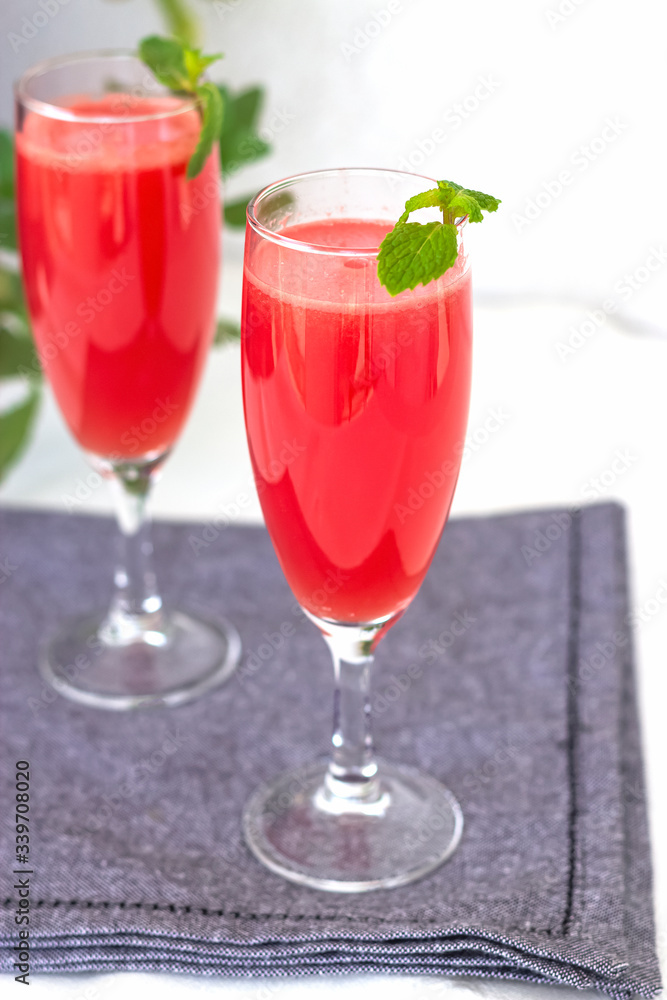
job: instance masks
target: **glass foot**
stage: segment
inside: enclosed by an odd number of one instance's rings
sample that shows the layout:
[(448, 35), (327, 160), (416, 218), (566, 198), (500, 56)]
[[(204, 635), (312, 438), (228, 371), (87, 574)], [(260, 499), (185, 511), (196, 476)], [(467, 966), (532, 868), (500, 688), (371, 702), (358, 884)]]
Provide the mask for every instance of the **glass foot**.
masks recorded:
[(435, 779), (408, 768), (380, 763), (374, 794), (363, 800), (344, 800), (331, 789), (327, 763), (323, 761), (283, 775), (274, 783), (257, 790), (246, 805), (243, 822), (246, 842), (257, 858), (269, 869), (291, 881), (317, 889), (342, 892), (360, 892), (403, 885), (422, 877), (443, 863), (454, 851), (460, 840), (463, 827), (463, 816), (456, 798)]
[(181, 612), (173, 612), (164, 616), (160, 629), (149, 629), (124, 641), (110, 642), (103, 637), (109, 619), (107, 612), (94, 617), (88, 617), (70, 622), (43, 647), (39, 667), (44, 678), (63, 696), (92, 707), (116, 710), (124, 710), (153, 706), (178, 706), (196, 698), (226, 681), (232, 674), (239, 660), (242, 643), (237, 632), (229, 623), (221, 627)]

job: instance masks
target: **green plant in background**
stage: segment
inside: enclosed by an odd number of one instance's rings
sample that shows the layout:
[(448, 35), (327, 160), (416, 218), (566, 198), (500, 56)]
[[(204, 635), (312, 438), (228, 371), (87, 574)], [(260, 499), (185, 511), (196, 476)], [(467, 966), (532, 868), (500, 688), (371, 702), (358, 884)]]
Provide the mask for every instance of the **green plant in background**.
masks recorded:
[(0, 478), (18, 458), (26, 444), (37, 412), (41, 389), (41, 370), (36, 357), (25, 305), (20, 277), (13, 262), (13, 252), (16, 247), (16, 224), (15, 220), (13, 146), (11, 135), (5, 131), (0, 131), (0, 399), (13, 390), (10, 383), (15, 383), (17, 376), (23, 376), (23, 384), (15, 384), (16, 403), (0, 413)]
[[(43, 384), (42, 371), (35, 351), (18, 268), (15, 205), (13, 139), (9, 131), (0, 128), (0, 481), (18, 459), (28, 443), (39, 407)], [(267, 154), (271, 147), (256, 133), (264, 96), (263, 88), (255, 86), (235, 92), (225, 85), (216, 85), (222, 98), (223, 114), (219, 145), (223, 180)], [(171, 32), (188, 42), (196, 35), (196, 21), (182, 0), (157, 0)], [(224, 218), (228, 226), (241, 228), (244, 224), (249, 195), (224, 204)], [(225, 319), (218, 322), (214, 343), (218, 346), (238, 339), (240, 333), (238, 323)], [(6, 403), (7, 398), (13, 398), (16, 402)]]
[(184, 0), (156, 0), (169, 34), (181, 40), (191, 46), (195, 44), (198, 38), (198, 23), (197, 19)]

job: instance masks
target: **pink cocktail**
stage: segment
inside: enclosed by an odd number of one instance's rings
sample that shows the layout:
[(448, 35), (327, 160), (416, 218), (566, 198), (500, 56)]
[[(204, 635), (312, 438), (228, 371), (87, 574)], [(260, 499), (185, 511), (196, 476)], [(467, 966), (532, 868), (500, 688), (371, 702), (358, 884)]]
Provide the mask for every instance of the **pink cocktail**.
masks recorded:
[(113, 92), (96, 100), (76, 98), (59, 102), (67, 118), (51, 118), (28, 110), (17, 138), (17, 182), (20, 193), (20, 237), (25, 284), (38, 351), (70, 430), (84, 449), (100, 456), (130, 458), (164, 453), (173, 445), (189, 412), (211, 341), (220, 258), (220, 205), (217, 157), (211, 156), (201, 174), (187, 182), (186, 166), (202, 128), (197, 110), (175, 97), (139, 97)]
[[(280, 268), (289, 266), (289, 251), (269, 241), (259, 244), (248, 257), (244, 296), (244, 395), (249, 444), (264, 515), (286, 577), (301, 605), (314, 616), (342, 622), (366, 622), (396, 614), (412, 600), (426, 573), (446, 519), (457, 480), (468, 411), (471, 355), (471, 275), (462, 256), (447, 282), (422, 288), (393, 300), (377, 280), (373, 262), (363, 257), (313, 255), (306, 289), (291, 293), (279, 279)], [(383, 222), (339, 219), (287, 227), (280, 232), (283, 239), (334, 248), (378, 247), (390, 226)]]
[(112, 481), (118, 495), (121, 543), (110, 610), (83, 613), (43, 646), (40, 666), (46, 678), (64, 695), (93, 706), (123, 710), (147, 704), (179, 705), (227, 679), (239, 656), (237, 632), (163, 606), (150, 563), (152, 549), (144, 509), (152, 481), (180, 433), (192, 404), (213, 335), (220, 256), (220, 184), (217, 145), (198, 176), (188, 181), (185, 170), (202, 132), (200, 115), (194, 101), (166, 92), (139, 59), (126, 53), (94, 53), (48, 61), (30, 70), (17, 85), (16, 162), (19, 234), (24, 283), (38, 354), (68, 427), (95, 467)]
[[(439, 280), (392, 298), (377, 279), (377, 248), (424, 179), (389, 171), (341, 170), (302, 175), (267, 188), (249, 205), (244, 278), (242, 334), (244, 405), (249, 446), (265, 520), (286, 578), (302, 608), (320, 629), (333, 655), (337, 682), (332, 759), (283, 776), (256, 793), (245, 810), (247, 844), (267, 866), (295, 882), (338, 891), (360, 891), (410, 882), (442, 862), (456, 848), (462, 828), (461, 810), (451, 793), (432, 778), (374, 759), (369, 727), (369, 673), (376, 643), (414, 598), (427, 572), (449, 512), (463, 452), (471, 378), (471, 284), (467, 258), (460, 243), (457, 261)], [(432, 829), (438, 829), (429, 845), (417, 845), (409, 832), (417, 826)]]

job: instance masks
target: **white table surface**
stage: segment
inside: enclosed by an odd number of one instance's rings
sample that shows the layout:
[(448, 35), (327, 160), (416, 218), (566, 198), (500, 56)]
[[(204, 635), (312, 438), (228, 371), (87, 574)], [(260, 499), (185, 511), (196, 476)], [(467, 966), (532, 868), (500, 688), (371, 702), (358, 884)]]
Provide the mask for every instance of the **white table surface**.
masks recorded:
[[(636, 635), (654, 858), (658, 941), (664, 968), (667, 960), (667, 806), (664, 793), (664, 761), (667, 756), (667, 728), (663, 722), (667, 692), (667, 541), (664, 398), (667, 363), (667, 337), (640, 335), (609, 320), (573, 354), (562, 360), (555, 347), (585, 320), (586, 304), (492, 299), (479, 294), (475, 315), (475, 370), (469, 436), (474, 448), (464, 462), (452, 516), (611, 499), (624, 503), (629, 511), (632, 605), (641, 615)], [(156, 490), (153, 507), (155, 518), (214, 520), (249, 491), (250, 467), (243, 429), (238, 347), (213, 351), (193, 414)], [(435, 977), (370, 977), (240, 981), (169, 975), (124, 973), (33, 977), (33, 995), (88, 1000), (189, 997), (205, 992), (227, 998), (296, 998), (357, 1000), (371, 992), (389, 999), (436, 1000), (446, 993), (454, 999), (472, 993), (505, 1000), (554, 996), (552, 988)], [(51, 398), (47, 397), (31, 447), (0, 490), (0, 503), (66, 511), (66, 501), (91, 473), (69, 436)], [(228, 250), (221, 307), (229, 315), (237, 314), (240, 291), (239, 241)], [(106, 486), (98, 486), (75, 509), (82, 514), (107, 513), (111, 508)], [(238, 511), (238, 523), (262, 520), (255, 496)], [(500, 415), (491, 434), (483, 428), (490, 413)]]

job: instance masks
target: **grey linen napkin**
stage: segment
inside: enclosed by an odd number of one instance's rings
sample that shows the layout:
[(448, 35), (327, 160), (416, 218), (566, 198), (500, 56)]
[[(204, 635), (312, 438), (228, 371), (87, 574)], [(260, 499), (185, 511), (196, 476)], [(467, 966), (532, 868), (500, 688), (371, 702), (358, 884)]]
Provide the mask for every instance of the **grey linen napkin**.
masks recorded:
[(15, 761), (27, 759), (31, 769), (30, 973), (89, 970), (152, 970), (233, 975), (335, 973), (467, 974), (599, 988), (612, 997), (653, 996), (660, 990), (652, 914), (650, 857), (627, 606), (623, 511), (613, 504), (589, 507), (573, 517), (561, 510), (451, 521), (417, 600), (380, 646), (374, 681), (375, 732), (380, 755), (419, 767), (445, 781), (461, 801), (467, 822), (462, 843), (450, 862), (411, 886), (355, 896), (319, 892), (292, 885), (260, 867), (240, 839), (242, 805), (257, 784), (327, 752), (333, 683), (324, 642), (298, 612), (263, 528), (161, 523), (154, 528), (162, 590), (172, 602), (236, 623), (245, 645), (242, 666), (228, 684), (190, 706), (122, 714), (93, 710), (66, 702), (43, 684), (35, 668), (38, 642), (66, 616), (108, 601), (114, 526), (105, 519), (3, 510), (0, 515), (1, 740), (0, 783), (10, 819), (2, 825), (2, 868), (7, 888), (0, 929), (3, 970), (12, 971), (17, 940), (13, 805)]

